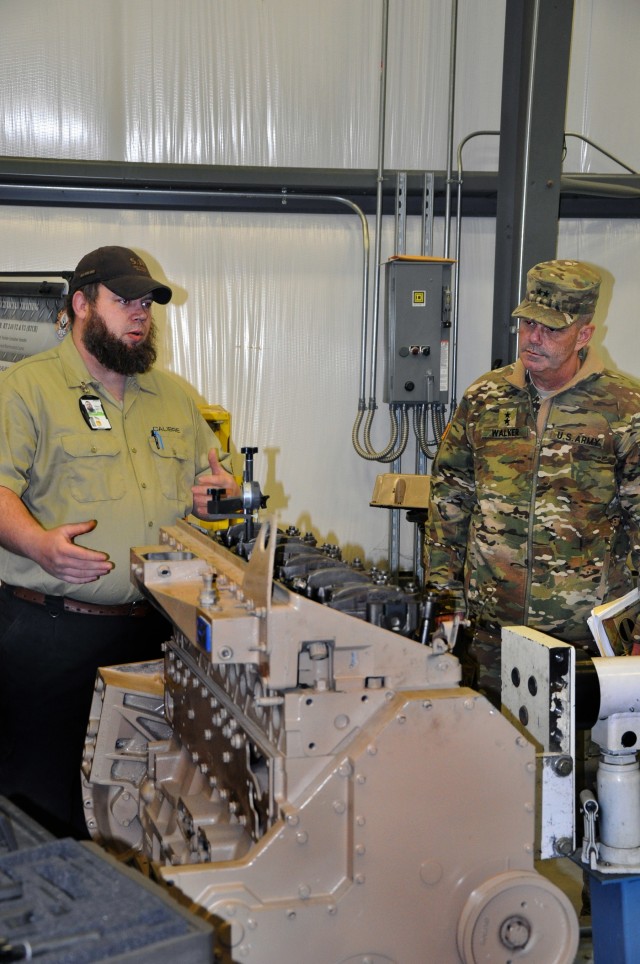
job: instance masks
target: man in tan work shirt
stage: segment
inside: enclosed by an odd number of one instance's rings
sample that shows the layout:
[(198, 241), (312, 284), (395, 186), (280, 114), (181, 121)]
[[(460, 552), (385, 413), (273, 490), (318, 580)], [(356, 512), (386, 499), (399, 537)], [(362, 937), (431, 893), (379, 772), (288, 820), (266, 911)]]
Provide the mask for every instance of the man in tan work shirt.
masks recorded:
[(83, 744), (97, 666), (157, 658), (171, 631), (161, 615), (140, 598), (129, 577), (129, 547), (158, 541), (158, 529), (192, 512), (206, 518), (207, 489), (217, 487), (238, 495), (238, 484), (219, 464), (212, 433), (193, 401), (172, 376), (151, 369), (156, 358), (152, 303), (168, 303), (172, 289), (152, 278), (142, 258), (127, 248), (108, 246), (89, 253), (80, 261), (70, 281), (67, 312), (72, 330), (57, 347), (12, 365), (0, 377), (0, 791), (54, 832), (86, 835), (81, 812), (79, 776)]

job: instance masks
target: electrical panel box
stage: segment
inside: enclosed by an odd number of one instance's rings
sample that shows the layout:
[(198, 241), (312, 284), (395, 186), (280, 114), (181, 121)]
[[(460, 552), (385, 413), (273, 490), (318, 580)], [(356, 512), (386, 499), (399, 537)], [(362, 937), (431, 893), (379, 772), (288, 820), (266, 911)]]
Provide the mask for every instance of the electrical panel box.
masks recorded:
[(384, 401), (388, 403), (420, 404), (427, 403), (447, 403), (449, 399), (449, 366), (452, 292), (451, 288), (452, 260), (398, 255), (385, 263), (386, 292), (385, 317), (387, 359)]

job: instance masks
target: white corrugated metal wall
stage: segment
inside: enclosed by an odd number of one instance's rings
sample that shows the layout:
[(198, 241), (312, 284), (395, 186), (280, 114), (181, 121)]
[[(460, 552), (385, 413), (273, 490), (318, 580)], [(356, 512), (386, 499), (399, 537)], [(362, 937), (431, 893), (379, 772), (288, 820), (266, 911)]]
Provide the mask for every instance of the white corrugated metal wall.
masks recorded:
[[(68, 0), (0, 1), (0, 155), (63, 159), (322, 168), (377, 168), (382, 0), (181, 0)], [(387, 511), (368, 507), (376, 474), (389, 468), (359, 459), (350, 442), (359, 394), (362, 242), (358, 217), (347, 214), (300, 214), (291, 203), (285, 215), (17, 206), (0, 204), (0, 271), (70, 269), (85, 252), (101, 244), (121, 243), (138, 249), (175, 290), (173, 303), (156, 311), (163, 337), (162, 363), (188, 381), (204, 399), (232, 411), (234, 444), (259, 446), (254, 469), (280, 522), (314, 531), (320, 540), (340, 543), (348, 558), (358, 554), (376, 562), (387, 554)], [(385, 167), (391, 170), (443, 170), (446, 166), (451, 4), (446, 0), (391, 0), (389, 7), (388, 81)], [(576, 0), (566, 129), (583, 133), (632, 166), (640, 167), (640, 132), (635, 121), (640, 71), (634, 43), (640, 27), (638, 0)], [(640, 267), (637, 220), (561, 221), (558, 255), (588, 259), (603, 269), (606, 285), (602, 323), (605, 351), (612, 364), (640, 376), (640, 352), (635, 335), (636, 285)], [(499, 127), (505, 0), (459, 0), (454, 145), (471, 131)], [(461, 251), (459, 389), (488, 367), (492, 308), (494, 220), (470, 217), (464, 221)], [(598, 152), (571, 140), (564, 171), (607, 172), (618, 168)], [(473, 138), (464, 152), (465, 170), (497, 170), (498, 138)], [(382, 403), (374, 424), (373, 442), (386, 442), (389, 422)], [(394, 251), (394, 226), (388, 218), (383, 225), (382, 261)], [(406, 251), (419, 252), (420, 223), (408, 220)], [(436, 221), (434, 254), (443, 252), (443, 223)], [(410, 562), (411, 547), (403, 535), (403, 562)], [(402, 468), (413, 472), (413, 452), (409, 449)]]

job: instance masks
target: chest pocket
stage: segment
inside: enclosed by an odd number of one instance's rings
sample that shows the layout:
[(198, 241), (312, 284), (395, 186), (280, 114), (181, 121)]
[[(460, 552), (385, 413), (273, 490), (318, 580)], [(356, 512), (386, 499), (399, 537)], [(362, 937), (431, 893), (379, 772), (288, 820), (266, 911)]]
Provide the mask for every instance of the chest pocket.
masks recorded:
[(80, 503), (88, 503), (121, 499), (126, 491), (126, 484), (120, 457), (121, 446), (118, 440), (106, 433), (97, 432), (89, 434), (64, 436), (61, 440), (64, 457), (64, 464), (61, 483), (74, 500)]
[(163, 447), (158, 448), (154, 440), (149, 439), (149, 447), (154, 456), (153, 460), (160, 489), (165, 498), (175, 502), (179, 502), (182, 506), (191, 507), (192, 497), (191, 487), (194, 483), (194, 473), (192, 459), (192, 451), (185, 443), (184, 439), (178, 437), (167, 443), (166, 438)]

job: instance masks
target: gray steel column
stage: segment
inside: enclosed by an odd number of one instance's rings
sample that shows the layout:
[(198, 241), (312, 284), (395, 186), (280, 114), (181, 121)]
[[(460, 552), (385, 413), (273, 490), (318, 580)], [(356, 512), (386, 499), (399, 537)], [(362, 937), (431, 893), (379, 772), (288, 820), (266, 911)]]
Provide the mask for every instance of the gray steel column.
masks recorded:
[(492, 358), (492, 365), (507, 364), (517, 356), (517, 339), (511, 328), (511, 312), (521, 298), (527, 270), (536, 263), (556, 257), (560, 187), (573, 10), (573, 0), (507, 0), (506, 8), (496, 232)]

